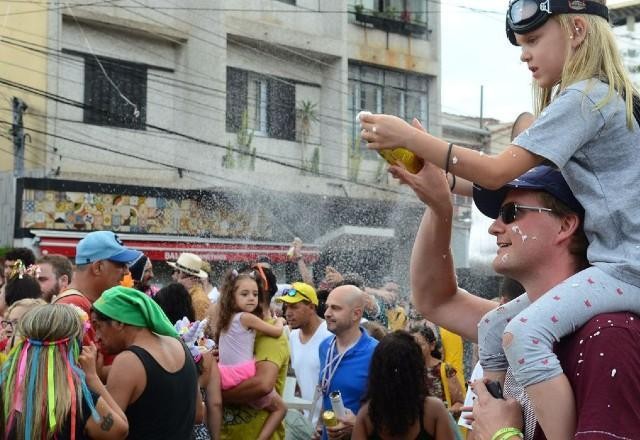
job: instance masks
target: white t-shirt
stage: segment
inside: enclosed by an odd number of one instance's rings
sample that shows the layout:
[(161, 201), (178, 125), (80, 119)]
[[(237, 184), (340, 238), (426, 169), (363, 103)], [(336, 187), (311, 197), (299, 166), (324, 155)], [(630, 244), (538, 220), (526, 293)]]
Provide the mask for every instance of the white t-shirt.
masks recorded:
[(322, 341), (333, 334), (327, 330), (326, 322), (323, 320), (311, 338), (304, 345), (300, 340), (300, 329), (296, 329), (292, 330), (289, 337), (289, 341), (291, 361), (301, 393), (301, 398), (309, 401), (313, 400), (315, 388), (319, 381), (320, 364), (319, 353), (319, 346)]

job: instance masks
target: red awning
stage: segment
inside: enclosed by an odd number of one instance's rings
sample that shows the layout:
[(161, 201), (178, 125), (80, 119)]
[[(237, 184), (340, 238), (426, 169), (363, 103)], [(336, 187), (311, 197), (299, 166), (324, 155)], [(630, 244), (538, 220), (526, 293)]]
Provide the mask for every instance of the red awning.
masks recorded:
[[(226, 261), (249, 262), (254, 261), (260, 256), (267, 256), (275, 263), (286, 262), (290, 244), (282, 243), (241, 241), (208, 239), (189, 237), (179, 237), (135, 234), (117, 234), (126, 246), (142, 251), (153, 261), (176, 260), (181, 252), (189, 252), (199, 255), (203, 260), (212, 261)], [(74, 257), (77, 243), (85, 234), (75, 232), (59, 231), (31, 230), (36, 237), (34, 243), (40, 250), (43, 255), (51, 253), (60, 254), (70, 257)], [(302, 252), (305, 262), (313, 262), (317, 260), (319, 255), (319, 248), (315, 246), (304, 246)]]

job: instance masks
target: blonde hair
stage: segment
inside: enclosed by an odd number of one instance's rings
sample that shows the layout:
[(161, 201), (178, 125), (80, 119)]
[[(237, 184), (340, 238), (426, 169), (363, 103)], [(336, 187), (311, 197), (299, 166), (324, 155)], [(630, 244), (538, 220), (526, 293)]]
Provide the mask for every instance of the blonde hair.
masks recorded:
[[(37, 306), (25, 314), (18, 324), (19, 331), (26, 339), (18, 343), (11, 352), (2, 370), (0, 377), (0, 390), (2, 398), (2, 416), (0, 420), (0, 432), (9, 432), (14, 431), (17, 438), (53, 439), (63, 426), (69, 423), (73, 403), (79, 415), (82, 410), (82, 398), (91, 399), (84, 382), (84, 375), (77, 365), (80, 347), (80, 340), (83, 335), (83, 323), (80, 315), (73, 306), (52, 304)], [(88, 400), (92, 413), (96, 413), (93, 404)], [(52, 375), (53, 381), (46, 376)]]
[(20, 307), (26, 308), (28, 311), (36, 306), (45, 305), (48, 303), (40, 298), (24, 298), (26, 299), (19, 300), (15, 302), (9, 307), (5, 313), (5, 316), (9, 316), (12, 311), (17, 308)]
[[(563, 68), (561, 80), (559, 85), (544, 89), (534, 84), (534, 106), (538, 115), (551, 101), (556, 94), (579, 81), (596, 78), (608, 83), (608, 92), (606, 97), (596, 104), (597, 109), (604, 107), (608, 102), (619, 94), (625, 99), (627, 126), (632, 130), (634, 117), (633, 112), (633, 97), (638, 95), (623, 64), (614, 35), (608, 22), (603, 18), (595, 15), (585, 14), (562, 14), (552, 16), (551, 19), (557, 20), (564, 32), (568, 35), (573, 35), (574, 27), (573, 17), (579, 16), (587, 22), (587, 27), (584, 39), (574, 52), (568, 55)], [(606, 0), (594, 0), (598, 3), (606, 4)]]

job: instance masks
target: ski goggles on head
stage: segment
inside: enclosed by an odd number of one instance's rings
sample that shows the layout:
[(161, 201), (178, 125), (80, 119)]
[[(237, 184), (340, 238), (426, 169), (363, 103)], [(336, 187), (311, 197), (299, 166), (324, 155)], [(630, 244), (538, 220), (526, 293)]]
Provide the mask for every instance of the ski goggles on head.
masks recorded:
[(575, 13), (596, 15), (608, 20), (609, 18), (608, 9), (605, 5), (589, 0), (512, 0), (509, 5), (506, 18), (506, 28), (508, 39), (513, 45), (518, 46), (516, 39), (515, 34), (524, 34), (535, 30), (543, 26), (552, 14), (562, 14)]

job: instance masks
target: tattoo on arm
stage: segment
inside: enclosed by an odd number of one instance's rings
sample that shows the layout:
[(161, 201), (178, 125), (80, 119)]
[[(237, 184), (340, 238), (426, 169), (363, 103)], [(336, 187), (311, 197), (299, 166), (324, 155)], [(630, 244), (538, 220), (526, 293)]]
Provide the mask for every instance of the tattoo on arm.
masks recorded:
[(114, 423), (113, 416), (109, 413), (103, 417), (103, 419), (100, 425), (100, 428), (104, 431), (109, 431), (112, 427)]

